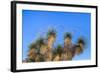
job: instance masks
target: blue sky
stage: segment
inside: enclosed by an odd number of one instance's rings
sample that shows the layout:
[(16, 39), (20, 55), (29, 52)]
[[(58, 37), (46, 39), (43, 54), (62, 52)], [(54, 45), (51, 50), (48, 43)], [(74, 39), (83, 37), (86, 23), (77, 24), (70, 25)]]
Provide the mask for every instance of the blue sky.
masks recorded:
[(90, 29), (91, 25), (91, 15), (90, 13), (86, 13), (72, 12), (62, 12), (48, 11), (44, 11), (28, 10), (23, 10), (22, 13), (22, 22), (23, 28), (22, 26), (23, 33), (23, 37), (22, 35), (23, 41), (22, 39), (23, 43), (22, 42), (23, 49), (22, 47), (23, 51), (23, 59), (27, 58), (27, 54), (29, 49), (28, 46), (31, 42), (35, 41), (37, 38), (41, 36), (46, 38), (46, 33), (48, 30), (49, 29), (54, 28), (52, 29), (56, 29), (57, 33), (57, 37), (55, 43), (54, 42), (54, 47), (58, 44), (62, 44), (63, 46), (64, 40), (64, 33), (67, 32), (71, 32), (72, 34), (72, 42), (75, 44), (78, 38), (81, 37), (85, 37), (86, 41), (87, 41), (86, 43), (86, 47), (84, 51), (81, 55), (77, 56), (74, 57), (73, 60), (86, 60), (91, 59), (91, 54), (90, 56), (91, 52), (90, 53), (91, 49), (91, 27)]

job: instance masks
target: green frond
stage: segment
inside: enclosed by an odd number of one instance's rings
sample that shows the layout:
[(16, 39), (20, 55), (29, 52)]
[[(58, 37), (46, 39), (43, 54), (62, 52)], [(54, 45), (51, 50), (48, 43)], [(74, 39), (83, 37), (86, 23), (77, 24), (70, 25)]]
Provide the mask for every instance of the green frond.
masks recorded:
[(43, 45), (45, 45), (45, 43), (44, 38), (41, 38), (41, 37), (37, 39), (36, 42), (36, 43), (39, 48)]
[(47, 37), (49, 38), (51, 36), (56, 37), (56, 32), (53, 28), (51, 31), (50, 29), (47, 33)]
[(85, 45), (85, 40), (83, 38), (79, 38), (77, 42), (78, 44), (83, 43), (81, 44)]
[(56, 54), (57, 54), (61, 55), (63, 51), (63, 49), (61, 45), (59, 45), (61, 44), (57, 45), (56, 49), (54, 50), (56, 50)]
[(36, 49), (37, 48), (37, 44), (34, 42), (32, 42), (28, 47), (30, 48), (28, 49), (34, 49), (32, 48)]
[(71, 39), (72, 37), (71, 33), (67, 32), (66, 32), (64, 36), (64, 39), (69, 38)]

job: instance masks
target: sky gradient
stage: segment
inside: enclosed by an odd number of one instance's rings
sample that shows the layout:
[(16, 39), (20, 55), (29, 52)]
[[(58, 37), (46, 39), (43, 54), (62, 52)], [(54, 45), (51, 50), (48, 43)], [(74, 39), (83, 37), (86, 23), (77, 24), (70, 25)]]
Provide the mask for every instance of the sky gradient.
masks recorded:
[(22, 40), (23, 44), (22, 42), (23, 49), (22, 47), (23, 51), (22, 50), (23, 54), (23, 61), (26, 57), (27, 59), (28, 50), (29, 50), (28, 46), (31, 42), (35, 41), (38, 37), (42, 37), (41, 36), (46, 38), (46, 34), (48, 30), (49, 29), (54, 28), (52, 29), (56, 29), (57, 35), (56, 40), (53, 47), (54, 47), (58, 44), (62, 44), (63, 46), (64, 42), (64, 33), (66, 32), (70, 32), (72, 35), (72, 41), (74, 45), (79, 37), (84, 37), (86, 40), (86, 46), (84, 51), (81, 55), (77, 56), (74, 57), (73, 60), (86, 60), (91, 59), (91, 15), (90, 13), (86, 13), (72, 12), (60, 12), (48, 11), (44, 11), (28, 10), (23, 10), (22, 13), (22, 32), (23, 30), (22, 38), (23, 38)]

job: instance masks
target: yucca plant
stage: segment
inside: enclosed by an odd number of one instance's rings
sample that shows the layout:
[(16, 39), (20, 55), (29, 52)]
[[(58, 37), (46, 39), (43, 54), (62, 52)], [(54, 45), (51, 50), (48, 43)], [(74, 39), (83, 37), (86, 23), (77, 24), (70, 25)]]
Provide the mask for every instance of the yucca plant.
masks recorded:
[(81, 44), (85, 45), (85, 39), (81, 38), (79, 38), (77, 42), (78, 44), (82, 43)]
[(52, 29), (48, 31), (47, 34), (47, 38), (51, 37), (52, 35), (55, 39), (56, 35), (56, 31), (53, 29)]
[(67, 46), (72, 44), (72, 40), (71, 42), (72, 37), (71, 33), (67, 32), (64, 34), (64, 46)]
[(80, 52), (82, 53), (84, 50), (86, 43), (85, 44), (85, 39), (81, 38), (79, 38), (77, 42), (77, 43), (80, 47)]
[(64, 39), (68, 38), (72, 39), (72, 37), (71, 33), (67, 32), (64, 34)]
[(52, 50), (53, 45), (56, 37), (56, 32), (53, 28), (51, 31), (50, 29), (47, 33), (47, 43), (46, 41), (48, 49), (48, 50)]

